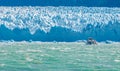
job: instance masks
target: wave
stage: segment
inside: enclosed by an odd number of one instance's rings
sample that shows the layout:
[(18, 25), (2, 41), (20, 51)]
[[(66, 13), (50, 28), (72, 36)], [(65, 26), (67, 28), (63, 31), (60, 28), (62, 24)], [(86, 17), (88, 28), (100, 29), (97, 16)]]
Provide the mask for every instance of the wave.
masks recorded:
[[(16, 28), (20, 29), (22, 30), (27, 29), (27, 31), (29, 31), (31, 36), (36, 34), (36, 31), (40, 30), (47, 34), (51, 32), (51, 28), (58, 27), (69, 29), (73, 32), (73, 31), (79, 33), (79, 35), (85, 36), (86, 37), (91, 36), (95, 37), (100, 40), (101, 39), (107, 40), (107, 38), (108, 36), (110, 40), (119, 40), (120, 42), (120, 29), (119, 31), (120, 25), (120, 8), (115, 7), (117, 8), (99, 7), (0, 7), (0, 25), (2, 25), (11, 30), (11, 31), (16, 30)], [(112, 35), (109, 35), (110, 34)]]

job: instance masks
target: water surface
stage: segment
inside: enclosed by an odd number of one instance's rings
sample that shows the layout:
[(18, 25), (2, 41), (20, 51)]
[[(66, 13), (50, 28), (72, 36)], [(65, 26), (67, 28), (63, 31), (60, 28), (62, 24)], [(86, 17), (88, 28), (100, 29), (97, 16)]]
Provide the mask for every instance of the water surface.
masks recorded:
[(1, 42), (0, 45), (0, 71), (119, 71), (120, 69), (120, 43), (114, 43), (110, 44), (100, 43), (97, 45), (86, 45), (85, 43), (71, 42), (68, 43), (64, 42), (59, 42), (61, 43), (55, 42), (57, 43), (49, 42)]

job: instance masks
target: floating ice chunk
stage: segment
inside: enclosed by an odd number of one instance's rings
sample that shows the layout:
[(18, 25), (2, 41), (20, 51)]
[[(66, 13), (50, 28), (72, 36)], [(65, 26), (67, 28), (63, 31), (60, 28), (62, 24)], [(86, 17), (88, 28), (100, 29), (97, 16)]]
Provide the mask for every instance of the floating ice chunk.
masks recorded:
[(6, 65), (4, 64), (0, 64), (0, 67), (4, 67)]
[(34, 60), (33, 59), (29, 57), (26, 57), (26, 60), (30, 62)]
[(113, 60), (116, 62), (120, 62), (120, 60)]
[(113, 42), (114, 41), (110, 41), (108, 40), (104, 42), (107, 44), (112, 44)]

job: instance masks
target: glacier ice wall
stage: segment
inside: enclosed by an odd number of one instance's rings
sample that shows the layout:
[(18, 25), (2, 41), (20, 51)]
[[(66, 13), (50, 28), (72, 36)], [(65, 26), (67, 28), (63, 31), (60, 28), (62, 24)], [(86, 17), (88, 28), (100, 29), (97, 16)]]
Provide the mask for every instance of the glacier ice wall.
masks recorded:
[(30, 32), (33, 35), (37, 30), (41, 30), (45, 32), (45, 33), (49, 33), (51, 29), (51, 28), (56, 27), (60, 27), (68, 29), (71, 29), (73, 31), (78, 32), (85, 35), (92, 36), (96, 36), (96, 32), (97, 32), (97, 36), (100, 38), (98, 35), (102, 35), (102, 37), (106, 36), (108, 34), (115, 35), (110, 37), (111, 38), (117, 36), (119, 36), (120, 38), (120, 8), (116, 8), (100, 7), (0, 7), (0, 25), (4, 25), (7, 28), (11, 30), (14, 30), (16, 28), (22, 29), (26, 29), (27, 28)]

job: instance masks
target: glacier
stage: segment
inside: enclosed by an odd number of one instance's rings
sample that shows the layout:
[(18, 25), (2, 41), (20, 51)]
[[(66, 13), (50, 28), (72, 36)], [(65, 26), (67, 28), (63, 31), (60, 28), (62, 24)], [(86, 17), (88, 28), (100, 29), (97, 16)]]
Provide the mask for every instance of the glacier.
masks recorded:
[(111, 40), (114, 41), (120, 41), (120, 8), (114, 7), (113, 8), (107, 7), (66, 7), (62, 6), (58, 7), (54, 7), (50, 6), (46, 7), (41, 7), (37, 6), (33, 7), (29, 6), (17, 7), (7, 7), (1, 6), (0, 9), (0, 40), (12, 40), (10, 39), (17, 40), (32, 40), (51, 41), (70, 41), (83, 40), (89, 38), (87, 37), (92, 37), (99, 41)]

